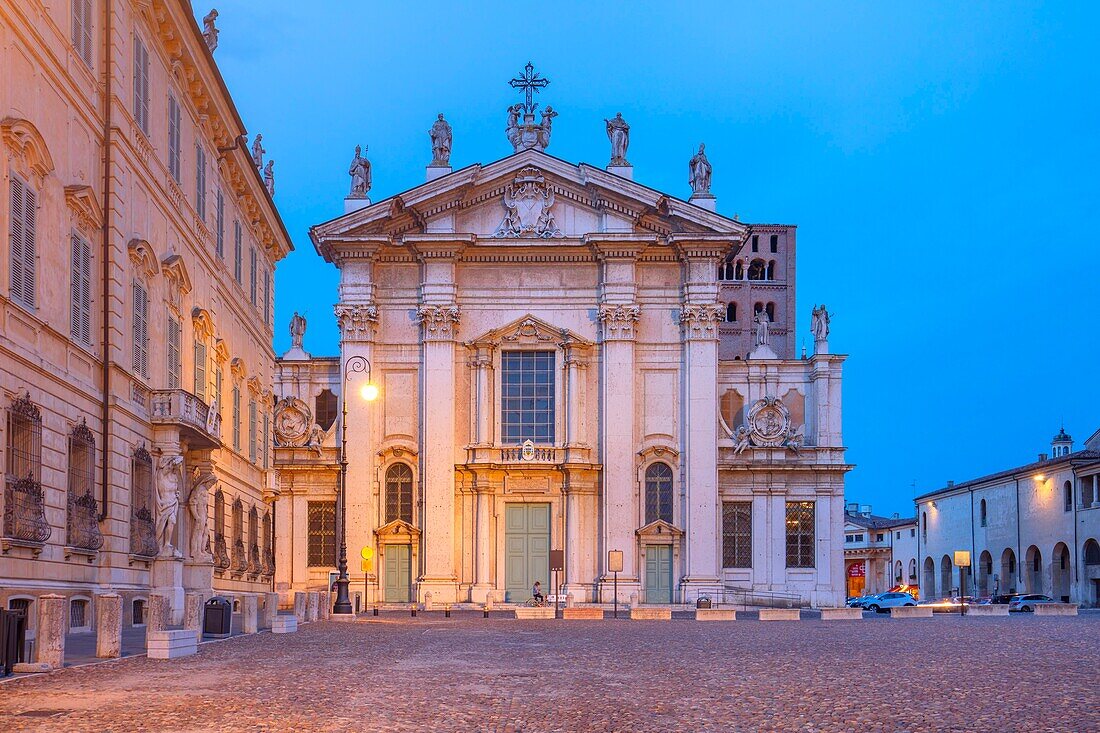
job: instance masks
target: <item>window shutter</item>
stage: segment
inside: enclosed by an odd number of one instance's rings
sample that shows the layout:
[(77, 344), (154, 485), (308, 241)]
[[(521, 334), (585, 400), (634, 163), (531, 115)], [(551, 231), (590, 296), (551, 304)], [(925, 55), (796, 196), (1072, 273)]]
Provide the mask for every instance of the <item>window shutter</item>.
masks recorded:
[(92, 4), (91, 0), (82, 0), (83, 20), (83, 55), (85, 60), (90, 66), (92, 62), (92, 49), (93, 45), (92, 30)]
[(90, 288), (90, 246), (88, 242), (74, 233), (71, 238), (72, 262), (71, 285), (71, 331), (73, 338), (86, 345), (90, 345), (91, 341), (90, 324), (91, 317)]
[(23, 259), (23, 196), (24, 184), (18, 178), (12, 177), (10, 181), (10, 261), (10, 294), (13, 299), (22, 301), (24, 285)]
[(23, 268), (24, 272), (23, 295), (24, 302), (31, 308), (35, 307), (36, 279), (36, 204), (37, 194), (28, 186), (24, 186), (23, 193)]
[(257, 253), (254, 245), (250, 250), (250, 299), (253, 306), (257, 306)]
[(270, 297), (271, 283), (271, 272), (265, 269), (264, 274), (264, 289), (263, 294), (264, 302), (263, 306), (264, 312), (264, 322), (266, 326), (271, 327), (271, 301)]
[(201, 399), (205, 401), (206, 373), (206, 345), (197, 341), (194, 344), (194, 394)]
[(224, 196), (221, 188), (218, 188), (216, 196), (216, 253), (219, 259), (224, 259)]

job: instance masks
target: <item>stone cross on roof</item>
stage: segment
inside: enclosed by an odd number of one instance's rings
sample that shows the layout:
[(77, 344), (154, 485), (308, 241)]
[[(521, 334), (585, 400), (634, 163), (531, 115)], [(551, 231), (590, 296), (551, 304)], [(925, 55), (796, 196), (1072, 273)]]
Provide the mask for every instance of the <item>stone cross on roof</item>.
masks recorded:
[(525, 93), (525, 102), (524, 111), (527, 113), (533, 113), (536, 105), (533, 104), (533, 92), (537, 92), (548, 85), (550, 81), (542, 77), (536, 72), (534, 72), (532, 63), (528, 62), (525, 67), (523, 75), (509, 81), (510, 86), (516, 89), (523, 89)]

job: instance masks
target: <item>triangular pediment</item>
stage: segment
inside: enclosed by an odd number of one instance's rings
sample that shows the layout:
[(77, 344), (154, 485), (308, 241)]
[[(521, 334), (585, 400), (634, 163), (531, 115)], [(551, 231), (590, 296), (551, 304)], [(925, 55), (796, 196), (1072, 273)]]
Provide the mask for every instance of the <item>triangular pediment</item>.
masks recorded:
[(678, 537), (683, 535), (683, 531), (666, 521), (659, 519), (649, 523), (636, 530), (636, 534), (640, 537), (653, 538), (666, 537)]
[[(478, 243), (513, 243), (579, 240), (595, 233), (646, 234), (660, 236), (694, 233), (740, 240), (748, 230), (747, 225), (586, 163), (574, 164), (536, 150), (526, 150), (486, 165), (471, 165), (311, 228), (311, 237), (324, 256), (327, 242), (372, 241), (398, 244), (405, 235), (454, 233), (473, 236)], [(538, 220), (546, 212), (553, 220), (548, 226)], [(519, 225), (509, 226), (507, 219), (510, 212)], [(508, 207), (519, 199), (519, 206)]]
[(411, 524), (400, 519), (396, 519), (376, 529), (375, 534), (380, 538), (415, 538), (420, 536), (420, 530)]
[(565, 344), (575, 347), (591, 346), (592, 342), (567, 329), (554, 326), (530, 314), (528, 314), (503, 326), (490, 330), (468, 344), (472, 346), (491, 346), (528, 344), (532, 345), (545, 344), (549, 346), (557, 346)]

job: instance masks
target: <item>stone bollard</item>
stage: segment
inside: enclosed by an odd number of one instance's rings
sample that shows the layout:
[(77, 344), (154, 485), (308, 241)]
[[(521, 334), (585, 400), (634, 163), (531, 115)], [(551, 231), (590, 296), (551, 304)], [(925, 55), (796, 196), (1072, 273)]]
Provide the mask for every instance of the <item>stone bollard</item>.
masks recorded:
[(260, 623), (260, 628), (267, 629), (273, 628), (278, 609), (279, 601), (279, 593), (268, 592), (264, 594), (264, 601)]
[(306, 622), (308, 620), (307, 615), (308, 593), (304, 592), (295, 592), (294, 597), (294, 613), (299, 624)]
[(321, 620), (328, 620), (330, 617), (332, 609), (332, 605), (329, 591), (321, 591), (319, 598), (319, 612)]
[(147, 609), (146, 628), (147, 636), (149, 631), (163, 631), (168, 629), (171, 613), (171, 602), (169, 597), (161, 594), (151, 594), (148, 600)]
[(639, 606), (639, 594), (636, 590), (630, 594), (629, 599), (628, 608), (633, 609)]
[(110, 593), (95, 596), (96, 633), (96, 658), (117, 658), (121, 656), (122, 636), (122, 598), (119, 594)]
[(65, 641), (65, 621), (66, 597), (55, 594), (45, 594), (38, 597), (37, 627), (35, 644), (36, 652), (36, 661), (41, 664), (47, 664), (53, 669), (61, 669), (64, 663)]
[(423, 609), (425, 612), (432, 610), (432, 593), (433, 592), (429, 591), (424, 594)]
[(307, 620), (312, 622), (319, 620), (319, 609), (320, 593), (316, 591), (308, 592), (307, 613)]
[(568, 593), (566, 596), (565, 608), (573, 608), (575, 603), (574, 593)]
[(194, 632), (197, 640), (201, 641), (203, 632), (205, 599), (203, 593), (199, 592), (186, 592), (184, 599), (184, 629), (189, 630)]
[(244, 634), (253, 634), (258, 632), (258, 597), (254, 594), (250, 594), (242, 597), (242, 630)]

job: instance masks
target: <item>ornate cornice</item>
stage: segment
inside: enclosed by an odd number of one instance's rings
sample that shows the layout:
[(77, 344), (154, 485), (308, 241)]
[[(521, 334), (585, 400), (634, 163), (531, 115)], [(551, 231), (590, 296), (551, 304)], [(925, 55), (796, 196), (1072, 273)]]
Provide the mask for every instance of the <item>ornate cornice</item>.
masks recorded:
[(457, 333), (460, 317), (459, 307), (453, 303), (448, 305), (422, 305), (417, 308), (416, 317), (423, 328), (423, 340), (428, 341), (442, 341), (454, 339)]
[(715, 303), (711, 304), (688, 304), (681, 307), (680, 314), (680, 320), (685, 339), (692, 340), (703, 340), (716, 339), (718, 335), (718, 326), (724, 316), (724, 309), (722, 305)]
[(378, 317), (377, 307), (372, 304), (359, 304), (337, 303), (334, 307), (334, 311), (341, 333), (342, 339), (346, 341), (368, 341), (373, 339)]
[(598, 314), (598, 318), (603, 327), (603, 336), (605, 341), (612, 340), (633, 340), (635, 336), (635, 325), (639, 317), (640, 309), (636, 304), (600, 304)]
[(42, 179), (54, 171), (54, 164), (44, 138), (31, 122), (23, 118), (6, 117), (0, 123), (0, 135), (5, 143), (18, 157), (24, 161), (29, 169)]
[(102, 222), (103, 212), (91, 186), (85, 185), (71, 185), (64, 188), (66, 202), (75, 217), (77, 228), (87, 236), (91, 236), (93, 232), (99, 228)]
[(151, 246), (146, 240), (136, 238), (130, 240), (127, 246), (128, 254), (130, 260), (139, 271), (143, 275), (148, 278), (154, 277), (158, 272), (160, 268), (156, 255)]

